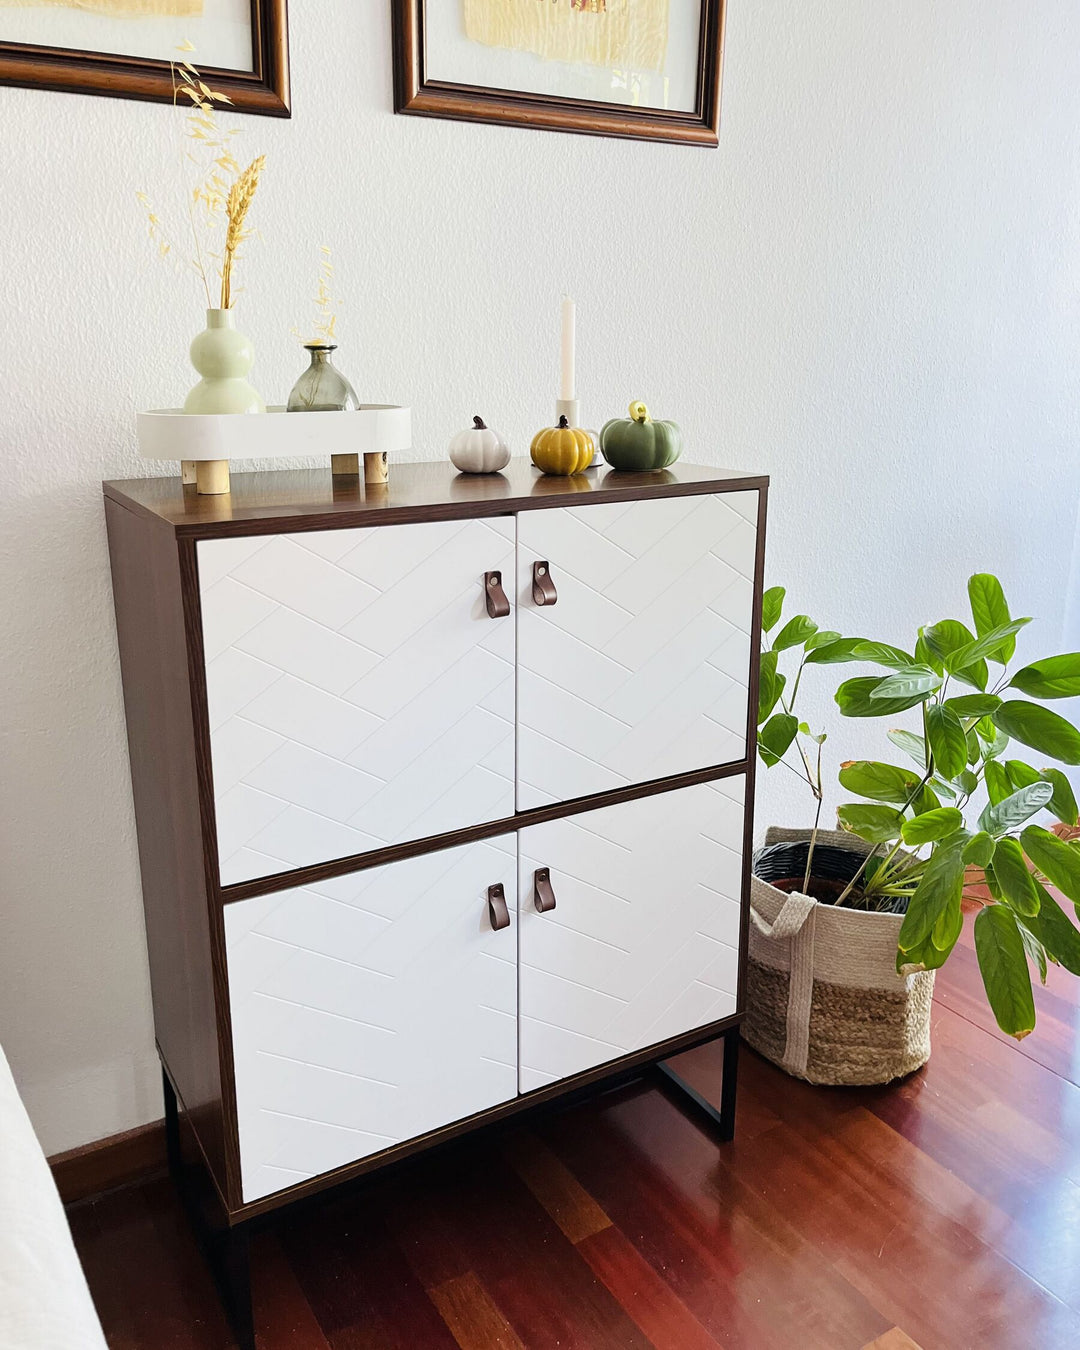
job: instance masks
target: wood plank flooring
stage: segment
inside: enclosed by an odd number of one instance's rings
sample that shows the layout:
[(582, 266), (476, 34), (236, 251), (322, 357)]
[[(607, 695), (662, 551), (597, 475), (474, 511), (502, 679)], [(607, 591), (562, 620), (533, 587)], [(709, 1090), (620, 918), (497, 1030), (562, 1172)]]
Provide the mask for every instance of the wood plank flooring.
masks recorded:
[[(475, 1141), (257, 1234), (253, 1242), (253, 1277), (260, 1350), (864, 1350), (1055, 1350), (1080, 1346), (1080, 1012), (1076, 982), (1056, 970), (1038, 995), (1039, 1029), (1019, 1046), (999, 1034), (983, 1000), (970, 940), (938, 978), (931, 1062), (922, 1072), (891, 1088), (816, 1089), (788, 1078), (744, 1048), (735, 1144), (719, 1146), (657, 1088), (639, 1083), (479, 1144)], [(225, 1350), (233, 1344), (213, 1289), (167, 1179), (74, 1205), (68, 1214), (110, 1345), (115, 1350)], [(722, 1050), (718, 1044), (680, 1057), (678, 1069), (708, 1096), (718, 1097)]]

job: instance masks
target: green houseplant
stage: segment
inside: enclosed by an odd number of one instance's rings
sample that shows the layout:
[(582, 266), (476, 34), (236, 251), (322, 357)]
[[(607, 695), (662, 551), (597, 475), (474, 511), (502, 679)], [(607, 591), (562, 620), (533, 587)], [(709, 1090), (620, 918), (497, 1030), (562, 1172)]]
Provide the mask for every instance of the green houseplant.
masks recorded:
[[(786, 593), (776, 586), (764, 595), (758, 749), (765, 766), (783, 764), (804, 779), (816, 803), (815, 826), (800, 839), (801, 876), (779, 878), (778, 889), (823, 900), (838, 910), (890, 919), (895, 936), (895, 973), (906, 985), (945, 964), (961, 933), (963, 901), (979, 906), (974, 927), (976, 953), (988, 1000), (1001, 1029), (1021, 1039), (1036, 1025), (1030, 968), (1044, 979), (1048, 960), (1080, 975), (1080, 933), (1048, 888), (1054, 886), (1080, 910), (1080, 842), (1068, 841), (1045, 827), (1051, 817), (1069, 827), (1077, 824), (1077, 802), (1060, 764), (1080, 765), (1080, 731), (1044, 703), (1080, 694), (1080, 652), (1053, 656), (1013, 669), (1017, 634), (1030, 620), (1012, 618), (998, 579), (981, 573), (970, 579), (968, 590), (974, 631), (958, 619), (947, 619), (920, 629), (910, 653), (890, 644), (823, 631), (804, 614), (779, 626)], [(839, 784), (855, 797), (838, 808), (839, 825), (855, 851), (841, 882), (827, 875), (832, 891), (822, 895), (819, 858), (844, 838), (821, 830), (823, 733), (814, 733), (796, 712), (799, 689), (809, 666), (862, 663), (873, 671), (842, 680), (834, 692), (839, 711), (845, 718), (904, 718), (911, 725), (890, 728), (886, 735), (901, 759), (847, 761), (839, 768)], [(1032, 765), (1029, 752), (1057, 763)], [(762, 934), (770, 924), (754, 917)]]

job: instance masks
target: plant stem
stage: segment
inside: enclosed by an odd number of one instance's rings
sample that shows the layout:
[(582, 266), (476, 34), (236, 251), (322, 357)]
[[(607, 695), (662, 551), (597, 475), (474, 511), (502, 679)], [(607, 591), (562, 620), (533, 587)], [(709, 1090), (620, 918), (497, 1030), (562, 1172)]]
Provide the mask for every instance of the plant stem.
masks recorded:
[(808, 890), (814, 853), (816, 844), (823, 802), (823, 793), (821, 787), (821, 748), (820, 743), (818, 747), (817, 766), (818, 782), (815, 794), (817, 801), (814, 824), (812, 828), (802, 888), (803, 894), (808, 894)]
[[(857, 871), (835, 903), (837, 907), (841, 907), (844, 901), (864, 872), (869, 862), (877, 853), (878, 845), (876, 844), (866, 856)], [(905, 812), (918, 795), (928, 783), (934, 772), (932, 759), (923, 778), (911, 793), (900, 810)], [(882, 866), (886, 868), (901, 846), (901, 840), (897, 840), (890, 852), (883, 861)]]

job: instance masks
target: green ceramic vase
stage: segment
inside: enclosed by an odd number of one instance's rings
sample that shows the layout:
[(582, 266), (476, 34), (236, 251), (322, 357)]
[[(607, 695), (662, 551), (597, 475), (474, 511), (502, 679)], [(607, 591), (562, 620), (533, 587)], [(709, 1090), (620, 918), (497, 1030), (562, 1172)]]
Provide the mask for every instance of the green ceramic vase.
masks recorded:
[(185, 414), (228, 414), (265, 412), (265, 403), (246, 378), (254, 365), (254, 350), (250, 339), (236, 330), (233, 309), (207, 309), (207, 328), (195, 337), (190, 346), (191, 362), (202, 378), (190, 391), (184, 405)]

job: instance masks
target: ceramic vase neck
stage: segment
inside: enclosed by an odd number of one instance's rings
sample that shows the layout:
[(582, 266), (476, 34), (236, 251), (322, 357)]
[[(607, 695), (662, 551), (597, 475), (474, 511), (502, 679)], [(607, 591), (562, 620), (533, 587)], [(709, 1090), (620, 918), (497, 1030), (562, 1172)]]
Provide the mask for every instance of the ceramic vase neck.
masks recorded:
[(206, 312), (206, 329), (235, 329), (235, 311), (231, 308), (226, 309), (220, 308), (208, 308)]

